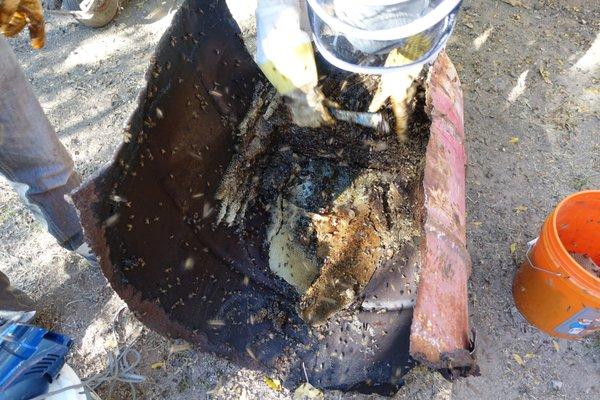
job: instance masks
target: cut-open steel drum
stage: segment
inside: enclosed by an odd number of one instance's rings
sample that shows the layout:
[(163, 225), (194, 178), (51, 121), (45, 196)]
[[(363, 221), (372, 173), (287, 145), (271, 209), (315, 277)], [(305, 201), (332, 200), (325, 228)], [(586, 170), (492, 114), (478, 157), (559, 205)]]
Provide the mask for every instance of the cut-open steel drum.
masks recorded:
[(407, 278), (402, 269), (377, 268), (363, 294), (371, 300), (369, 307), (359, 307), (351, 319), (330, 319), (325, 327), (327, 334), (317, 334), (297, 315), (296, 298), (289, 293), (290, 286), (270, 272), (264, 246), (267, 216), (255, 213), (251, 226), (243, 235), (233, 228), (215, 224), (217, 201), (213, 198), (234, 152), (234, 128), (249, 112), (257, 84), (268, 84), (244, 46), (238, 28), (224, 1), (186, 0), (156, 50), (138, 106), (126, 127), (125, 140), (110, 163), (73, 195), (89, 241), (112, 287), (147, 326), (165, 335), (182, 338), (239, 363), (278, 374), (291, 387), (304, 381), (303, 364), (312, 384), (321, 388), (389, 392), (402, 384), (402, 376), (416, 361), (446, 371), (463, 373), (475, 368), (471, 333), (468, 322), (467, 281), (471, 270), (465, 235), (465, 162), (462, 94), (457, 73), (447, 56), (442, 53), (428, 72), (425, 110), (431, 122), (420, 194), (422, 233), (419, 250), (416, 304), (408, 308), (393, 284)]

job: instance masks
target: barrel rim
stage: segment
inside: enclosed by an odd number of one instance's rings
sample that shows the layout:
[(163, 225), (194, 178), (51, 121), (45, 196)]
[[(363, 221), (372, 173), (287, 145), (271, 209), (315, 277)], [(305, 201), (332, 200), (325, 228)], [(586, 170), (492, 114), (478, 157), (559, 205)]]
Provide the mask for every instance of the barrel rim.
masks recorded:
[(562, 200), (555, 208), (549, 217), (547, 222), (544, 226), (542, 233), (546, 232), (551, 234), (546, 236), (550, 245), (548, 248), (561, 262), (561, 267), (569, 274), (567, 278), (577, 278), (570, 280), (576, 281), (579, 285), (585, 287), (594, 296), (600, 300), (600, 277), (594, 275), (583, 267), (572, 257), (560, 238), (557, 226), (557, 218), (559, 213), (564, 206), (582, 196), (597, 195), (600, 203), (600, 190), (588, 190), (571, 194)]

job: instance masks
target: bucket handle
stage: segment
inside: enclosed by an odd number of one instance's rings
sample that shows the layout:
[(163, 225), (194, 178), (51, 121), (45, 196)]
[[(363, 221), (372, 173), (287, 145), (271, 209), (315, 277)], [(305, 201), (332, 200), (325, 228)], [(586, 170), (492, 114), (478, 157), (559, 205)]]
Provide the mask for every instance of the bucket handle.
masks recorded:
[(536, 238), (527, 243), (528, 247), (528, 248), (525, 255), (526, 259), (527, 260), (530, 267), (536, 270), (560, 277), (564, 276), (563, 275), (562, 273), (556, 272), (546, 270), (535, 265), (530, 258), (529, 254), (539, 239), (539, 237)]

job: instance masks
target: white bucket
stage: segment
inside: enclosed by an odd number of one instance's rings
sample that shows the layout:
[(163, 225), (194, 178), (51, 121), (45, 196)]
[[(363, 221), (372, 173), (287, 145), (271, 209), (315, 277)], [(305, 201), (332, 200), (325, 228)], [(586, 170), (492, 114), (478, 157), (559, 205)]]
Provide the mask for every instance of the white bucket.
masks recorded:
[[(65, 363), (58, 376), (50, 386), (47, 393), (51, 393), (63, 389), (67, 387), (81, 384), (81, 380), (70, 366)], [(64, 391), (47, 397), (46, 400), (92, 400), (86, 394), (82, 387)]]

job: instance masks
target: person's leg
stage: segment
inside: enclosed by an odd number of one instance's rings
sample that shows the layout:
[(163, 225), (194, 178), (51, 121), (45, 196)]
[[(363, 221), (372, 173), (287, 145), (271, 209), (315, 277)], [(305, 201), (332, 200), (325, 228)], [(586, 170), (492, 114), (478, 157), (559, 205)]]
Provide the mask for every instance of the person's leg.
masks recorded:
[(73, 205), (66, 201), (64, 196), (77, 187), (82, 182), (73, 167), (73, 161), (65, 148), (60, 142), (44, 113), (6, 40), (0, 34), (0, 173), (12, 182), (28, 207), (45, 221), (49, 231), (57, 240), (61, 246), (71, 250), (77, 249), (84, 241), (81, 225)]

